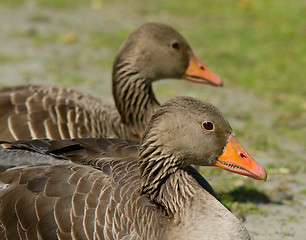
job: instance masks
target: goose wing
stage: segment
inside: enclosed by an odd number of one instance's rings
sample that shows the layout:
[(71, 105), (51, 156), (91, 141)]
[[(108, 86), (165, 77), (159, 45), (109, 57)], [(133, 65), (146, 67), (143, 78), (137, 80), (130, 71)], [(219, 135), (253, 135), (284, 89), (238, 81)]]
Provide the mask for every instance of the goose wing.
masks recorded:
[(1, 126), (0, 133), (0, 139), (10, 141), (22, 139), (36, 139), (40, 138), (61, 139), (87, 137), (102, 137), (104, 136), (113, 137), (117, 136), (118, 127), (120, 119), (118, 111), (113, 106), (103, 103), (95, 98), (72, 89), (51, 86), (29, 85), (24, 85), (20, 86), (5, 88), (0, 90), (0, 122)]

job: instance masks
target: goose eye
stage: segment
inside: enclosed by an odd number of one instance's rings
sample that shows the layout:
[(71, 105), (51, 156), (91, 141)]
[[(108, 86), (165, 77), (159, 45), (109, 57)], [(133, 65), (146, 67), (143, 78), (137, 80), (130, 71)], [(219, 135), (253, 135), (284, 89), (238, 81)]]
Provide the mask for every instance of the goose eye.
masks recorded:
[(215, 127), (213, 123), (214, 122), (208, 121), (206, 121), (202, 123), (202, 126), (204, 130), (209, 131), (213, 131)]
[(175, 42), (173, 43), (171, 44), (173, 45), (171, 45), (173, 49), (177, 49), (177, 51), (180, 47), (179, 43)]

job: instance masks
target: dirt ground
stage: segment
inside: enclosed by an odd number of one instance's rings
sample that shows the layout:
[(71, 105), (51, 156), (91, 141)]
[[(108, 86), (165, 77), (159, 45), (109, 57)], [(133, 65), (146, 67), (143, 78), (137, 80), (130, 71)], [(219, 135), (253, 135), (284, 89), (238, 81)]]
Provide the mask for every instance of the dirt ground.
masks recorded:
[[(40, 9), (36, 6), (29, 5), (11, 8), (0, 5), (0, 85), (5, 86), (29, 83), (50, 84), (70, 86), (95, 95), (112, 102), (111, 89), (111, 63), (116, 53), (105, 46), (93, 43), (89, 46), (88, 36), (96, 31), (105, 31), (105, 35), (122, 25), (132, 29), (146, 21), (158, 21), (169, 23), (169, 17), (165, 15), (160, 18), (135, 16), (129, 19), (125, 19), (118, 13), (124, 9), (107, 7), (102, 10), (95, 10), (91, 8), (85, 8), (58, 10)], [(293, 172), (286, 168), (278, 168), (273, 171), (268, 172), (268, 181), (258, 183), (262, 192), (271, 193), (268, 201), (259, 201), (256, 205), (262, 211), (259, 213), (244, 213), (244, 222), (252, 237), (257, 240), (306, 239), (306, 201), (305, 186), (306, 173), (297, 171)], [(225, 113), (235, 111), (235, 106), (239, 105), (239, 112), (250, 108), (257, 109), (265, 116), (265, 122), (269, 125), (269, 119), (273, 113), (269, 113), (269, 104), (253, 94), (247, 93), (232, 86), (221, 88), (213, 88), (205, 86), (193, 85), (182, 82), (167, 80), (156, 84), (155, 88), (161, 93), (156, 95), (162, 102), (170, 96), (181, 95), (199, 96), (204, 95), (203, 99), (207, 99), (220, 107)], [(260, 153), (255, 152), (254, 158), (265, 167), (278, 160), (276, 156), (270, 153)], [(305, 149), (301, 149), (301, 146), (295, 146), (300, 153), (301, 159), (305, 156)], [(208, 178), (213, 187), (218, 180), (217, 176)], [(239, 127), (239, 118), (230, 117), (229, 121), (234, 121)], [(254, 119), (263, 117), (254, 115)], [(162, 90), (163, 86), (170, 91)], [(246, 143), (246, 148), (251, 147)]]

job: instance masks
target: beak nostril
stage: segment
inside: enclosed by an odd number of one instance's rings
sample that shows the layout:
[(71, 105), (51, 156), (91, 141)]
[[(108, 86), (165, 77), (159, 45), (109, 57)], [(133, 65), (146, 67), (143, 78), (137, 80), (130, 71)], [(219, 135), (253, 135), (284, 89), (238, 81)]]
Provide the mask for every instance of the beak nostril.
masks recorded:
[(243, 152), (239, 152), (239, 156), (244, 159), (247, 159), (247, 157)]
[(205, 69), (201, 64), (200, 69), (204, 71)]

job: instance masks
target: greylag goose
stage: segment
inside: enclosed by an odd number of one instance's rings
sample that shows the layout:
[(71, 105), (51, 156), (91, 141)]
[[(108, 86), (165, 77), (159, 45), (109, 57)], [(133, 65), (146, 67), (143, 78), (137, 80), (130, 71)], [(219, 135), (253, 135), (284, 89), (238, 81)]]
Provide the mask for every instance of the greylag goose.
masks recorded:
[(0, 90), (0, 139), (10, 141), (22, 139), (35, 139), (39, 138), (60, 139), (87, 137), (108, 137), (125, 138), (139, 140), (150, 117), (159, 104), (154, 95), (151, 85), (153, 81), (166, 78), (183, 78), (195, 82), (216, 85), (222, 85), (221, 79), (201, 62), (193, 53), (185, 39), (176, 31), (168, 25), (157, 23), (146, 23), (131, 33), (120, 49), (113, 66), (113, 94), (116, 106), (108, 105), (93, 97), (72, 89), (38, 85), (25, 85), (6, 88)]
[(264, 169), (252, 159), (236, 139), (228, 122), (216, 108), (210, 104), (188, 97), (177, 97), (168, 101), (155, 111), (146, 129), (140, 145), (131, 140), (109, 139), (72, 139), (55, 141), (49, 140), (36, 140), (2, 144), (10, 149), (0, 151), (0, 161), (14, 157), (9, 151), (15, 152), (14, 158), (23, 151), (28, 153), (18, 158), (35, 158), (39, 161), (39, 155), (59, 158), (65, 162), (69, 160), (74, 163), (66, 164), (28, 167), (21, 169), (10, 169), (0, 175), (0, 180), (4, 185), (0, 195), (0, 219), (1, 239), (139, 239), (165, 240), (172, 239), (178, 240), (199, 239), (229, 240), (250, 239), (246, 229), (240, 221), (211, 194), (208, 184), (190, 165), (194, 164), (204, 166), (218, 166), (230, 171), (257, 179), (265, 180), (267, 175)]

